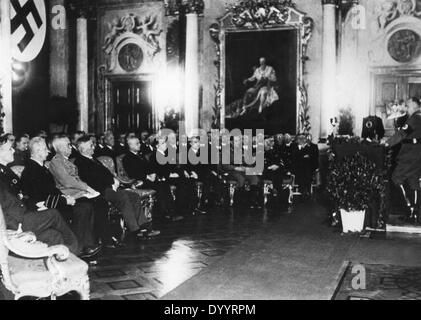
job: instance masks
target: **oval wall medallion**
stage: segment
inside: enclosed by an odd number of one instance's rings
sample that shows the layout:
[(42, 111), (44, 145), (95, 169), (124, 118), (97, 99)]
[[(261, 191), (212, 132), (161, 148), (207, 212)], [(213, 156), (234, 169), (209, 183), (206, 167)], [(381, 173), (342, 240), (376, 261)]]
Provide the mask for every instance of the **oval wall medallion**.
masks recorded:
[(119, 62), (120, 65), (122, 69), (128, 72), (132, 72), (138, 70), (142, 64), (144, 59), (144, 55), (142, 49), (137, 45), (133, 43), (129, 43), (129, 44), (124, 45), (119, 52), (118, 58)]
[(413, 31), (408, 29), (396, 31), (390, 38), (388, 44), (388, 51), (391, 57), (396, 61), (402, 63), (408, 63), (413, 61), (419, 56), (420, 52), (420, 35)]

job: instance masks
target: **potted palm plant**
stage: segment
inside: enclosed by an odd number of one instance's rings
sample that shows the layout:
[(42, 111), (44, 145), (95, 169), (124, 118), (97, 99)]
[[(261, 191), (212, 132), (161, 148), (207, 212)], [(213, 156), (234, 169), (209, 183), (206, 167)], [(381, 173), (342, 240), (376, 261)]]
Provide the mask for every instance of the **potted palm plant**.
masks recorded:
[(345, 158), (341, 161), (331, 163), (327, 181), (327, 190), (337, 212), (340, 211), (344, 233), (351, 232), (362, 232), (364, 229), (365, 213), (373, 199), (378, 198), (381, 192), (383, 183), (383, 173), (381, 169), (377, 168), (375, 164), (362, 155), (358, 153)]

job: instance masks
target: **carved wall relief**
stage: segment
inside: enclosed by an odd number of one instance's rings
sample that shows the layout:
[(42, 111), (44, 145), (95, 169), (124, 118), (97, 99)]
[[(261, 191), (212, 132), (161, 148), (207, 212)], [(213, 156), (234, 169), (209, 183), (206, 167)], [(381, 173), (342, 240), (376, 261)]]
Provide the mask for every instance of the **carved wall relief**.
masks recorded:
[(421, 56), (420, 46), (419, 44), (421, 36), (421, 1), (417, 0), (380, 0), (374, 10), (374, 15), (375, 19), (371, 31), (373, 40), (369, 51), (370, 63), (375, 65), (392, 66), (398, 66), (404, 64), (418, 63)]
[[(97, 57), (99, 66), (97, 70), (97, 109), (103, 120), (101, 130), (113, 129), (116, 113), (114, 109), (113, 91), (120, 82), (150, 82), (153, 89), (166, 70), (166, 55), (167, 29), (163, 2), (153, 1), (128, 4), (109, 5), (105, 3), (99, 6), (97, 13), (98, 35)], [(154, 121), (158, 121), (159, 111), (162, 107), (160, 101), (153, 95), (152, 102)]]
[(406, 29), (395, 32), (390, 38), (388, 44), (388, 51), (391, 57), (396, 61), (402, 63), (407, 63), (411, 62), (419, 56), (420, 50), (420, 36), (415, 32), (411, 30)]
[(108, 32), (104, 39), (104, 43), (102, 48), (109, 57), (108, 65), (111, 72), (118, 67), (127, 72), (133, 72), (138, 70), (144, 61), (145, 56), (149, 61), (153, 61), (156, 55), (161, 51), (160, 36), (163, 32), (158, 23), (157, 15), (152, 14), (141, 17), (133, 13), (131, 13), (120, 18), (115, 18), (108, 25)]
[(118, 57), (119, 64), (124, 70), (128, 72), (132, 72), (138, 70), (142, 64), (144, 58), (142, 49), (136, 44), (132, 43), (128, 43), (121, 48), (119, 52)]

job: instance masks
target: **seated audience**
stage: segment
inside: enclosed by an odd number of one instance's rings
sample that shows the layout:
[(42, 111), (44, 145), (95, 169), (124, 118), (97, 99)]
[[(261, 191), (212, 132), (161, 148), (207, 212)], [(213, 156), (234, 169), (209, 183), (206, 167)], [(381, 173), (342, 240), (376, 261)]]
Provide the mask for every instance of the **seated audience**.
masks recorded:
[(81, 137), (78, 142), (78, 149), (81, 155), (75, 162), (81, 179), (86, 182), (89, 186), (100, 193), (105, 199), (113, 204), (120, 211), (124, 218), (130, 232), (137, 237), (151, 237), (159, 235), (161, 232), (152, 230), (152, 225), (138, 207), (138, 196), (136, 193), (119, 189), (120, 183), (104, 165), (93, 157), (94, 151), (94, 147), (89, 137)]
[(35, 135), (38, 137), (40, 137), (44, 139), (45, 140), (49, 139), (48, 138), (48, 135), (46, 131), (45, 130), (41, 130)]
[(51, 161), (49, 165), (49, 170), (53, 176), (57, 187), (63, 195), (72, 197), (78, 200), (85, 201), (85, 198), (92, 199), (95, 214), (94, 223), (96, 236), (99, 237), (104, 245), (111, 248), (116, 247), (120, 245), (116, 239), (112, 238), (105, 216), (109, 209), (108, 204), (97, 192), (80, 179), (77, 167), (69, 160), (72, 150), (70, 140), (66, 137), (58, 137), (53, 142), (53, 146), (56, 152), (56, 154)]
[(242, 164), (239, 165), (234, 163), (235, 157), (234, 149), (240, 150), (244, 150), (243, 145), (243, 140), (242, 136), (235, 136), (232, 143), (230, 147), (230, 164), (222, 164), (221, 168), (223, 173), (226, 175), (228, 180), (233, 180), (237, 182), (238, 188), (243, 189), (247, 183), (250, 187), (250, 205), (251, 208), (260, 208), (259, 197), (259, 190), (260, 178), (255, 175), (246, 175), (247, 163), (245, 162), (244, 153), (242, 159)]
[(266, 140), (265, 147), (265, 167), (263, 175), (264, 179), (271, 180), (273, 183), (276, 190), (280, 192), (282, 190), (283, 178), (285, 174), (283, 165), (281, 155), (278, 151), (275, 146), (275, 142), (273, 138), (271, 138)]
[(115, 156), (117, 157), (127, 153), (128, 150), (126, 144), (126, 134), (123, 133), (118, 136), (118, 142), (115, 146)]
[(115, 162), (116, 157), (118, 156), (116, 151), (115, 148), (115, 139), (114, 135), (111, 131), (107, 131), (104, 135), (104, 147), (99, 153), (98, 151), (97, 157), (104, 156), (112, 158)]
[(29, 146), (31, 157), (22, 174), (22, 186), (23, 194), (29, 198), (27, 202), (29, 208), (35, 210), (40, 208), (57, 209), (65, 216), (70, 215), (72, 230), (76, 235), (82, 248), (84, 248), (84, 255), (90, 257), (100, 252), (100, 246), (96, 245), (94, 240), (93, 231), (94, 206), (87, 200), (79, 199), (77, 200), (71, 196), (65, 196), (56, 187), (54, 178), (45, 166), (45, 162), (49, 153), (47, 146), (44, 139), (40, 137), (32, 138)]
[(74, 159), (78, 157), (79, 155), (79, 153), (77, 149), (77, 142), (81, 137), (85, 136), (85, 132), (81, 131), (77, 131), (71, 135), (71, 144), (72, 152), (69, 158), (72, 159)]
[(104, 137), (105, 137), (102, 133), (102, 135), (97, 136), (97, 143), (95, 147), (95, 152), (94, 154), (96, 158), (100, 156), (105, 146), (104, 145)]
[[(38, 240), (51, 246), (58, 245), (66, 245), (72, 253), (79, 256), (82, 251), (79, 247), (78, 241), (76, 237), (70, 229), (58, 211), (49, 209), (36, 211), (29, 210), (22, 201), (22, 199), (16, 192), (16, 188), (17, 182), (9, 181), (3, 177), (0, 181), (0, 204), (3, 209), (7, 228), (11, 230), (18, 230), (21, 226), (22, 232), (30, 232), (34, 233)], [(13, 161), (13, 151), (12, 144), (6, 139), (0, 139), (0, 163), (2, 168), (6, 168), (9, 163)]]
[[(194, 187), (193, 199), (191, 199), (194, 205), (193, 209), (195, 213), (205, 214), (206, 212), (204, 209), (204, 203), (208, 196), (210, 192), (211, 167), (210, 163), (212, 159), (209, 152), (206, 158), (207, 163), (203, 163), (198, 160), (201, 160), (201, 142), (199, 136), (191, 137), (190, 146), (188, 152), (188, 164), (183, 167), (192, 182), (196, 185), (197, 181), (203, 184), (202, 194), (199, 199), (198, 190)], [(190, 160), (195, 159), (192, 161)]]
[(9, 167), (21, 166), (25, 166), (29, 158), (29, 153), (28, 149), (29, 143), (29, 135), (25, 134), (23, 134), (16, 139), (16, 146), (14, 156), (14, 160), (10, 165), (9, 163)]
[(175, 215), (175, 210), (169, 184), (163, 181), (158, 178), (158, 172), (155, 167), (150, 165), (140, 152), (140, 148), (141, 146), (139, 138), (133, 137), (128, 139), (128, 146), (129, 150), (123, 160), (123, 166), (129, 178), (137, 181), (137, 185), (144, 189), (151, 189), (157, 191), (158, 203), (160, 213), (165, 216), (170, 217), (173, 221), (177, 221), (183, 218)]
[(4, 134), (1, 138), (5, 140), (9, 141), (13, 149), (14, 148), (15, 148), (16, 141), (16, 137), (12, 134), (11, 133), (8, 133)]
[[(180, 164), (178, 160), (178, 143), (175, 135), (164, 136), (159, 134), (157, 138), (157, 143), (156, 150), (151, 154), (150, 161), (151, 166), (160, 180), (168, 182), (170, 186), (176, 187), (175, 193), (176, 199), (176, 207), (179, 214), (184, 215), (192, 213), (191, 202), (190, 198), (193, 194), (194, 190), (192, 183), (188, 180), (190, 177)], [(165, 160), (171, 162), (167, 164), (163, 164)], [(167, 142), (171, 140), (171, 144)], [(161, 157), (161, 161), (157, 160)]]
[(150, 142), (149, 138), (150, 138), (149, 132), (145, 130), (141, 132), (140, 139), (140, 152), (144, 158), (145, 158), (149, 161), (151, 156), (154, 151), (153, 147)]

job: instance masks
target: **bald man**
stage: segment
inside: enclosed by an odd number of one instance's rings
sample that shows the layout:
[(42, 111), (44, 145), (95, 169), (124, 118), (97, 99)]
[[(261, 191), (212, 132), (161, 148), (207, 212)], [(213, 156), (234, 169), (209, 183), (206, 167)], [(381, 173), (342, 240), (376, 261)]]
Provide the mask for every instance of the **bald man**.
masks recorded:
[(40, 205), (52, 209), (56, 209), (65, 217), (70, 218), (72, 230), (76, 235), (83, 249), (85, 256), (90, 257), (99, 253), (100, 247), (95, 241), (93, 231), (94, 205), (87, 200), (79, 199), (77, 200), (71, 196), (66, 196), (56, 187), (54, 178), (49, 171), (44, 165), (49, 153), (45, 140), (40, 137), (34, 137), (29, 144), (29, 148), (31, 157), (26, 166), (22, 174), (22, 182), (23, 194), (29, 197), (29, 202), (33, 209)]

